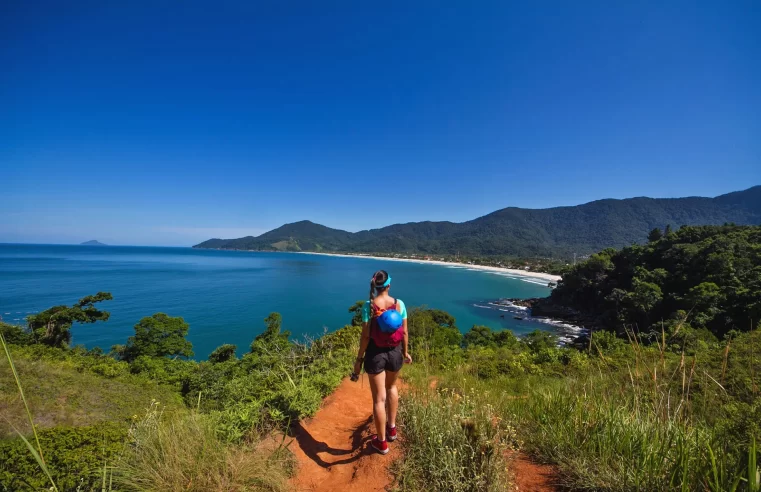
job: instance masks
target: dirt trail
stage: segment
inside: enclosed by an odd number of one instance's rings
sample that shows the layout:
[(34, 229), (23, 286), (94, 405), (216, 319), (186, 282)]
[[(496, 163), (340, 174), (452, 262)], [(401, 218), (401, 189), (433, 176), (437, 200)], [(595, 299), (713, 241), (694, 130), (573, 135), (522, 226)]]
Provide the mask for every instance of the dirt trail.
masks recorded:
[(514, 476), (515, 488), (518, 492), (555, 492), (561, 490), (554, 484), (557, 471), (552, 466), (539, 464), (536, 463), (521, 453), (509, 458), (511, 470)]
[[(363, 374), (359, 382), (353, 382), (345, 378), (335, 392), (324, 400), (322, 407), (312, 419), (298, 423), (293, 432), (295, 440), (290, 446), (298, 462), (298, 473), (291, 481), (292, 489), (299, 492), (348, 491), (356, 492), (385, 491), (393, 482), (388, 468), (392, 461), (400, 456), (400, 442), (389, 443), (390, 451), (385, 457), (374, 451), (369, 445), (370, 437), (375, 431), (372, 416), (371, 395), (367, 376)], [(550, 466), (537, 464), (519, 453), (506, 457), (514, 478), (517, 492), (554, 492), (558, 490), (553, 484), (556, 471)], [(432, 390), (438, 384), (435, 379), (429, 383)]]
[(349, 490), (359, 492), (386, 490), (392, 480), (387, 466), (398, 456), (400, 441), (389, 444), (391, 451), (384, 457), (370, 447), (370, 436), (375, 433), (372, 417), (372, 401), (367, 377), (363, 374), (359, 382), (355, 382), (345, 379), (334, 393), (325, 400), (322, 407), (311, 420), (299, 423), (294, 431), (295, 441), (290, 447), (298, 461), (298, 473), (290, 483), (296, 491), (338, 491)]

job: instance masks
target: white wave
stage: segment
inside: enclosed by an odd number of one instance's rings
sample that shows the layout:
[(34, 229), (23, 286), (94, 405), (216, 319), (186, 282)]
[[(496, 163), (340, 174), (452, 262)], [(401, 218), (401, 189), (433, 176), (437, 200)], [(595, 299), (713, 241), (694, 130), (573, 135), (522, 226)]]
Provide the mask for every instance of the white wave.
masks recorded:
[(523, 278), (525, 279), (520, 279), (525, 282), (534, 284), (538, 285), (547, 286), (549, 282), (545, 281), (530, 279), (529, 279)]
[(526, 311), (528, 308), (524, 306), (520, 306), (516, 305), (511, 302), (507, 301), (505, 304), (489, 303), (488, 304), (495, 307), (499, 309), (504, 307), (517, 310)]
[(534, 321), (560, 328), (576, 333), (584, 332), (584, 328), (579, 326), (570, 324), (559, 320), (555, 320), (550, 318), (538, 317), (532, 317), (531, 320)]

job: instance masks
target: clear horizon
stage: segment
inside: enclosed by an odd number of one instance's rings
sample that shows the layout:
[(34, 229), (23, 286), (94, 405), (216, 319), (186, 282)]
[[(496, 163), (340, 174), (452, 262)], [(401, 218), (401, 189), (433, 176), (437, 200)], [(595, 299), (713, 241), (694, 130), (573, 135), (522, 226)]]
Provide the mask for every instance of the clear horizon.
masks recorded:
[(506, 207), (541, 208), (576, 205), (603, 198), (715, 196), (761, 184), (761, 4), (751, 1), (626, 4), (551, 2), (516, 6), (494, 1), (464, 6), (393, 2), (380, 7), (343, 1), (332, 5), (186, 2), (181, 10), (145, 1), (122, 4), (7, 2), (0, 6), (0, 62), (7, 72), (0, 80), (0, 172), (4, 195), (0, 210), (0, 243), (76, 244), (92, 239), (113, 245), (190, 246), (211, 238), (253, 237), (286, 223), (307, 220), (351, 232), (422, 220), (464, 222)]

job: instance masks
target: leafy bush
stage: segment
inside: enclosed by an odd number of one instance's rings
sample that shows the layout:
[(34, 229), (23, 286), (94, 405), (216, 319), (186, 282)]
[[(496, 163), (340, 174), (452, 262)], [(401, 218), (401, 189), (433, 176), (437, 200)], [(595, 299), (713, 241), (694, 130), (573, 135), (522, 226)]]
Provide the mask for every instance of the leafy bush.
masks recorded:
[(0, 322), (0, 333), (5, 339), (7, 343), (17, 345), (27, 345), (33, 343), (34, 341), (32, 334), (27, 330), (21, 326)]
[(168, 385), (180, 389), (188, 378), (196, 369), (198, 365), (197, 362), (179, 359), (170, 359), (162, 357), (143, 356), (138, 357), (130, 363), (129, 367), (131, 372), (161, 384)]
[[(94, 426), (78, 427), (59, 427), (37, 431), (45, 460), (53, 478), (60, 490), (73, 490), (80, 486), (85, 490), (90, 490), (101, 482), (104, 463), (111, 465), (118, 459), (127, 436), (127, 425), (116, 423), (102, 423)], [(0, 488), (11, 491), (21, 490), (25, 487), (35, 490), (48, 489), (50, 483), (36, 461), (20, 438), (0, 439)]]
[(224, 344), (215, 349), (208, 357), (209, 362), (217, 363), (221, 362), (225, 362), (229, 360), (235, 359), (236, 349), (237, 351), (237, 346), (233, 344)]

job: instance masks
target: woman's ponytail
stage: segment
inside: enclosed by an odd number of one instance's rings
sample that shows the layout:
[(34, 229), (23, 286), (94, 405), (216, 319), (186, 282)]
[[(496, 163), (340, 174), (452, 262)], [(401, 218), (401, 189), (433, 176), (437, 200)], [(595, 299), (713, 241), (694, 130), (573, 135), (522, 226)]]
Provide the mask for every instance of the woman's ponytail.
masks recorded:
[(370, 281), (370, 286), (369, 301), (372, 302), (376, 296), (379, 291), (384, 288), (385, 285), (389, 278), (388, 273), (384, 270), (378, 270), (373, 276)]

